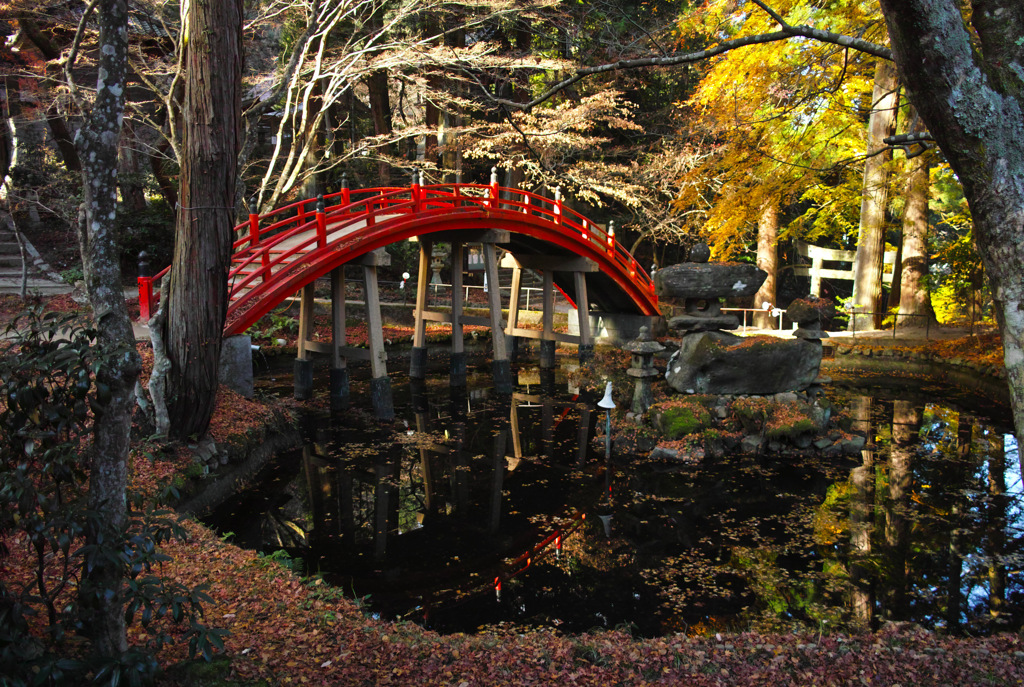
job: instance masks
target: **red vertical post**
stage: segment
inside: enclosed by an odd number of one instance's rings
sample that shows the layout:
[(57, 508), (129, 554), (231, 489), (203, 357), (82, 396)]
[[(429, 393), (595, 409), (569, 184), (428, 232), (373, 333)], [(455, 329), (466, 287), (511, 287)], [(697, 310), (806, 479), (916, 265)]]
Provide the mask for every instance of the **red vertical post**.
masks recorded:
[(259, 219), (259, 215), (250, 212), (249, 217), (249, 249), (255, 249), (260, 242)]
[(558, 226), (562, 226), (562, 199), (561, 186), (555, 188), (554, 197), (554, 206), (553, 210), (555, 215), (555, 222)]
[(326, 247), (326, 220), (324, 199), (322, 194), (317, 196), (316, 212), (317, 236), (317, 243), (318, 247), (322, 248)]
[[(260, 219), (258, 214), (250, 212), (249, 217), (249, 246), (250, 250), (255, 250), (259, 249), (260, 235), (259, 223)], [(267, 268), (269, 262), (269, 258), (267, 252), (263, 250), (260, 257), (260, 263), (263, 268)], [(268, 277), (268, 270), (264, 269), (262, 276), (262, 281), (266, 282)], [(250, 206), (251, 210), (255, 209), (255, 202)]]
[(140, 314), (140, 320), (144, 323), (148, 322), (152, 315), (153, 295), (152, 277), (144, 276), (138, 276), (138, 283)]
[(499, 191), (498, 190), (498, 184), (497, 167), (495, 166), (491, 168), (490, 187), (490, 199), (489, 206), (493, 209), (498, 209), (499, 205), (498, 200)]
[(606, 249), (609, 254), (614, 254), (615, 239), (614, 222), (609, 220), (608, 227), (606, 238)]
[(341, 201), (343, 206), (348, 206), (351, 202), (351, 194), (347, 174), (345, 172), (342, 177), (341, 190)]
[(413, 208), (413, 213), (419, 213), (421, 207), (420, 186), (420, 174), (418, 170), (414, 169), (412, 172), (411, 181), (410, 192)]

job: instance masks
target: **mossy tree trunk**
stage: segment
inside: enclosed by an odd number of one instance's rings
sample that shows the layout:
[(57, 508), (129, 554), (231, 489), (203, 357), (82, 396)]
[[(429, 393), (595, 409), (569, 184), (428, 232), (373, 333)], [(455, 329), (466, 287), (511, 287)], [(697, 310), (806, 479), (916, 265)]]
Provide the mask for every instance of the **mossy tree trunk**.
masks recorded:
[[(97, 6), (99, 30), (96, 98), (77, 139), (79, 157), (82, 163), (83, 199), (79, 230), (84, 276), (98, 333), (98, 343), (108, 348), (124, 347), (123, 355), (109, 356), (95, 378), (98, 385), (109, 387), (109, 401), (95, 413), (93, 443), (89, 450), (89, 508), (102, 516), (92, 522), (86, 533), (88, 543), (96, 544), (123, 529), (126, 517), (127, 470), (132, 412), (135, 404), (134, 388), (141, 366), (124, 297), (119, 258), (114, 232), (118, 200), (118, 147), (122, 126), (127, 58), (127, 5), (125, 0), (100, 0)], [(94, 651), (103, 656), (119, 656), (127, 647), (123, 610), (123, 570), (120, 562), (99, 558), (87, 560), (79, 589), (82, 619)]]

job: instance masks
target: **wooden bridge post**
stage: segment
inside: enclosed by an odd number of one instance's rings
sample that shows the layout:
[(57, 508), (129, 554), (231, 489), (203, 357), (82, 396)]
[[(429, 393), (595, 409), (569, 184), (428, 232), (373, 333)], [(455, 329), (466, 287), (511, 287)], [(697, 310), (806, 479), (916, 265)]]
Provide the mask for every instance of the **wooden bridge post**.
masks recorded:
[(490, 323), (492, 334), (493, 351), (492, 368), (496, 391), (500, 394), (512, 394), (513, 387), (510, 362), (505, 339), (504, 326), (502, 320), (502, 308), (497, 265), (496, 250), (494, 243), (482, 243), (487, 281), (491, 285), (488, 292)]
[(512, 269), (512, 274), (510, 296), (508, 311), (508, 318), (505, 333), (511, 342), (512, 356), (515, 357), (518, 353), (519, 345), (519, 339), (515, 336), (514, 331), (518, 325), (519, 303), (522, 287), (522, 269), (518, 262), (514, 262)]
[(313, 327), (314, 293), (315, 284), (311, 283), (302, 287), (300, 299), (299, 329), (297, 347), (297, 357), (294, 364), (294, 397), (298, 400), (306, 400), (311, 398), (313, 386), (313, 360), (308, 356), (309, 342)]
[(384, 346), (382, 321), (377, 274), (377, 264), (364, 264), (364, 287), (371, 366), (371, 398), (376, 417), (383, 419), (393, 419), (395, 415), (390, 380), (387, 373), (386, 364), (387, 355)]
[(578, 357), (580, 362), (586, 362), (593, 358), (594, 348), (589, 312), (589, 301), (585, 273), (576, 270), (574, 277), (576, 296), (576, 314), (578, 321), (579, 340), (578, 347)]
[(432, 242), (424, 237), (420, 237), (419, 245), (420, 249), (414, 322), (413, 345), (410, 355), (410, 378), (415, 379), (425, 379), (427, 363), (427, 354), (425, 332), (426, 328), (424, 314), (426, 303), (432, 247)]
[(553, 328), (554, 300), (553, 273), (550, 269), (543, 272), (542, 321), (542, 336), (540, 342), (540, 350), (539, 363), (541, 369), (553, 369), (555, 365), (556, 344)]
[(346, 288), (344, 266), (340, 266), (331, 271), (332, 336), (329, 398), (333, 405), (347, 405), (350, 391), (347, 363), (347, 358), (342, 352), (347, 343), (346, 320)]
[(464, 331), (462, 321), (464, 303), (463, 282), (463, 264), (465, 249), (465, 244), (460, 241), (453, 241), (451, 245), (452, 251), (451, 255), (452, 273), (451, 323), (452, 329), (450, 363), (451, 368), (450, 381), (450, 386), (462, 386), (466, 385), (467, 369), (467, 363), (464, 342)]

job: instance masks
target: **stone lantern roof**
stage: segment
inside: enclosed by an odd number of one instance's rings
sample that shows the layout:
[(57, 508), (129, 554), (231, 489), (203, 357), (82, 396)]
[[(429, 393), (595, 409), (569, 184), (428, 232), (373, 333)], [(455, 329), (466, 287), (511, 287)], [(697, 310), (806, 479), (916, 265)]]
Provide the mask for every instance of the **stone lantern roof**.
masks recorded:
[(652, 338), (648, 326), (642, 326), (636, 339), (630, 341), (622, 345), (621, 349), (629, 352), (635, 355), (651, 355), (666, 350), (664, 346)]

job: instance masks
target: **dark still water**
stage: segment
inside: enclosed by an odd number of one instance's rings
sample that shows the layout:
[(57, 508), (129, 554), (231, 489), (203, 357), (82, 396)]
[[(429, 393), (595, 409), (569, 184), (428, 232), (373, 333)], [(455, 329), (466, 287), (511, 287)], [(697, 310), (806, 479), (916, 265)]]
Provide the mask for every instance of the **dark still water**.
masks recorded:
[[(542, 381), (536, 370), (521, 372), (514, 396), (494, 396), (487, 377), (471, 378), (468, 389), (453, 391), (443, 376), (418, 388), (395, 387), (397, 421), (380, 423), (357, 411), (304, 417), (305, 448), (279, 456), (251, 486), (206, 519), (241, 545), (269, 552), (282, 548), (300, 561), (304, 574), (319, 574), (384, 617), (409, 619), (446, 633), (502, 626), (555, 628), (569, 633), (624, 625), (645, 636), (684, 631), (805, 629), (843, 631), (890, 619), (914, 621), (930, 628), (975, 632), (1021, 627), (1024, 604), (1020, 459), (1006, 420), (970, 401), (945, 401), (937, 389), (913, 390), (902, 380), (895, 391), (834, 385), (826, 392), (872, 440), (875, 448), (856, 460), (787, 455), (730, 456), (696, 465), (673, 464), (616, 454), (608, 464), (594, 428), (606, 420), (592, 402), (582, 402), (562, 371)], [(366, 390), (354, 384), (356, 402)]]

